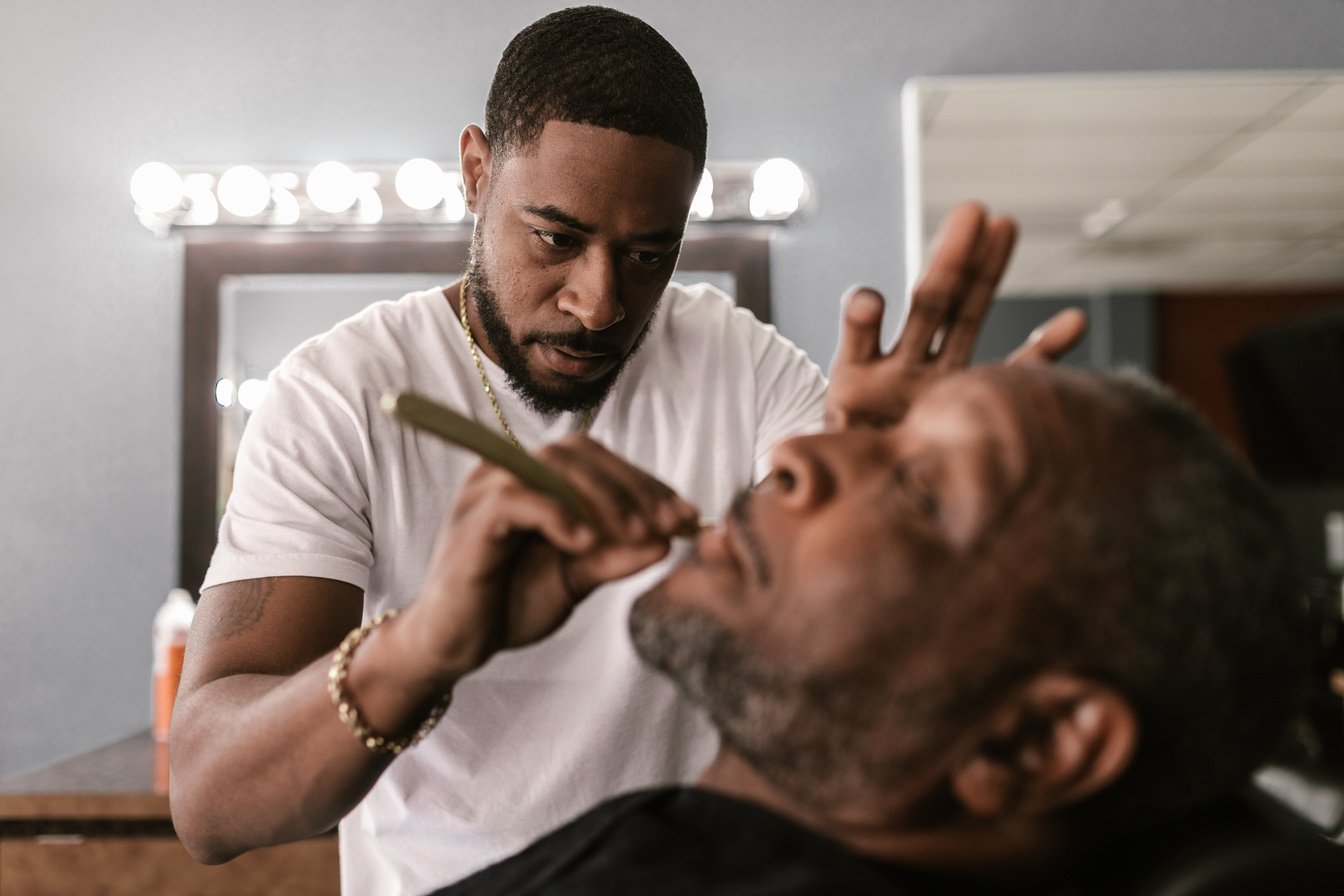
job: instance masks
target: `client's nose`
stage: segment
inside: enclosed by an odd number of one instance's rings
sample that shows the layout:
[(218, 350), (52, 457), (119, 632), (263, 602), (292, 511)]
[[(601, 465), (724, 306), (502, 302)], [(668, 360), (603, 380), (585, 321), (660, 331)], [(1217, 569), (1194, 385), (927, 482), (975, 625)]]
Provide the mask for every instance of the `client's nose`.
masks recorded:
[(886, 454), (882, 435), (878, 430), (857, 429), (791, 438), (778, 444), (772, 453), (772, 478), (785, 506), (800, 509), (807, 509), (821, 505), (837, 496), (849, 483), (855, 481), (865, 469), (870, 469)]

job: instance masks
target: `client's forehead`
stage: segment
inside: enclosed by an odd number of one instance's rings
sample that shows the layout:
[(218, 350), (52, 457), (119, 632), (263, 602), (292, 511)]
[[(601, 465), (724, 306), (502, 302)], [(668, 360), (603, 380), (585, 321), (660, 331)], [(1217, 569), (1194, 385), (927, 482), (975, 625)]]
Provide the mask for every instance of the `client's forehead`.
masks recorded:
[(1114, 448), (1114, 412), (1103, 381), (1093, 373), (1045, 365), (1022, 366), (982, 365), (948, 377), (919, 396), (906, 420), (926, 433), (940, 432), (949, 445), (979, 440), (1008, 481), (1014, 483), (1066, 475), (1080, 463), (1097, 463)]

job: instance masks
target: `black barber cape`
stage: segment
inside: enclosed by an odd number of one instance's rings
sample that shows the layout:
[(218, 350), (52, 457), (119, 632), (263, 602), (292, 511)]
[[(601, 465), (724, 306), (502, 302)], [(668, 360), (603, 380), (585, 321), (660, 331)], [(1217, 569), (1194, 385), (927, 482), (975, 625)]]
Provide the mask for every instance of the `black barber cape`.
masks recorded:
[(930, 896), (957, 892), (907, 868), (863, 858), (793, 822), (753, 804), (694, 788), (664, 788), (631, 793), (608, 801), (532, 844), (521, 852), (433, 895), (438, 896), (600, 896), (619, 893), (634, 896), (861, 896)]

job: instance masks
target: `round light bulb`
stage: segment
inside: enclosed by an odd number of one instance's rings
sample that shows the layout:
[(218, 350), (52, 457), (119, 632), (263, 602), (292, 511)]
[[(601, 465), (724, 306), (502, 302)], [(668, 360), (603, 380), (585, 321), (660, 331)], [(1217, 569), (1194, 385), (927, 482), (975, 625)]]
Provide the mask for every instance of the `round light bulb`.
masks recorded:
[(806, 181), (800, 168), (789, 159), (775, 158), (762, 162), (753, 175), (753, 190), (750, 200), (750, 213), (757, 218), (789, 216), (799, 208), (806, 189)]
[(690, 214), (700, 219), (708, 219), (712, 217), (714, 210), (713, 192), (714, 188), (713, 177), (709, 171), (705, 169), (693, 199), (690, 210)]
[(219, 215), (219, 204), (213, 191), (214, 177), (206, 173), (192, 173), (183, 180), (182, 193), (188, 207), (185, 217), (181, 218), (181, 223), (194, 226), (208, 226), (217, 223)]
[(237, 401), (247, 412), (255, 411), (264, 398), (267, 386), (267, 381), (250, 377), (239, 385), (237, 391)]
[(376, 189), (376, 182), (368, 182), (360, 185), (357, 195), (358, 205), (356, 211), (356, 220), (362, 224), (377, 224), (383, 217), (383, 205)]
[(271, 201), (271, 192), (269, 183), (264, 175), (255, 168), (245, 165), (238, 165), (228, 169), (221, 175), (216, 190), (220, 203), (227, 211), (239, 217), (252, 217), (261, 213), (268, 207)]
[(468, 214), (460, 173), (453, 173), (444, 175), (445, 191), (442, 213), (445, 219), (452, 222), (461, 222)]
[(236, 389), (234, 383), (229, 378), (221, 378), (217, 380), (215, 391), (215, 398), (219, 407), (224, 408), (228, 408), (232, 406), (234, 402), (236, 394)]
[(183, 191), (183, 181), (179, 174), (170, 166), (161, 162), (148, 162), (138, 167), (130, 179), (130, 190), (134, 203), (144, 210), (154, 213), (165, 213), (178, 207), (182, 199)]
[(444, 173), (438, 164), (427, 158), (415, 158), (404, 163), (399, 169), (395, 177), (395, 188), (398, 196), (405, 205), (416, 210), (429, 210), (438, 205), (444, 198), (447, 183)]
[(301, 216), (301, 208), (296, 198), (289, 189), (282, 187), (277, 187), (274, 192), (273, 197), (274, 204), (270, 218), (270, 224), (286, 226), (297, 224)]
[(306, 183), (306, 191), (312, 204), (322, 211), (335, 214), (346, 211), (353, 205), (357, 197), (358, 185), (354, 172), (346, 165), (337, 161), (326, 161), (315, 166), (309, 174)]

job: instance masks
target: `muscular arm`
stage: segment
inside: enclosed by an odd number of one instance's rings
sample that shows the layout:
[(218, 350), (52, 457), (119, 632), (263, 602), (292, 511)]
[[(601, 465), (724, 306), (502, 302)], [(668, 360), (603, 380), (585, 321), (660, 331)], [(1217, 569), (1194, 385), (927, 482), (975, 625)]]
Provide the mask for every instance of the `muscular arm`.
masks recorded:
[[(575, 437), (540, 451), (541, 458), (573, 483), (592, 519), (585, 525), (553, 497), (532, 491), (505, 470), (483, 464), (465, 481), (443, 525), (421, 589), (403, 613), (375, 629), (360, 645), (350, 664), (347, 691), (371, 730), (392, 738), (413, 732), (444, 692), (499, 651), (534, 643), (557, 629), (580, 600), (602, 583), (629, 575), (666, 555), (672, 536), (694, 530), (698, 511), (663, 485), (585, 437)], [(170, 794), (175, 828), (188, 851), (200, 861), (223, 862), (249, 849), (314, 835), (329, 829), (368, 792), (390, 760), (367, 750), (342, 724), (325, 687), (332, 651), (361, 618), (362, 594), (352, 586), (324, 579), (289, 577), (236, 582), (206, 590), (194, 620), (170, 735)]]
[[(361, 623), (362, 594), (351, 585), (324, 579), (289, 577), (240, 581), (211, 588), (203, 594), (192, 629), (170, 735), (170, 793), (174, 825), (187, 850), (201, 862), (223, 862), (249, 849), (311, 836), (329, 829), (364, 796), (391, 760), (366, 750), (340, 721), (325, 686), (331, 655), (345, 634)], [(415, 727), (442, 691), (398, 642), (397, 620), (391, 620), (363, 642), (351, 662), (349, 689), (374, 730), (396, 734)]]

